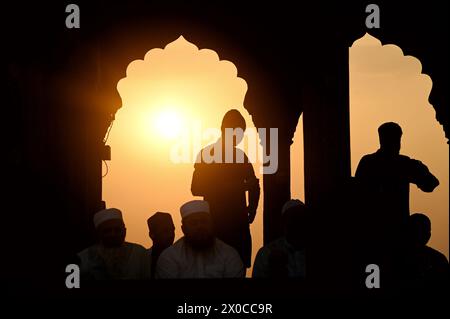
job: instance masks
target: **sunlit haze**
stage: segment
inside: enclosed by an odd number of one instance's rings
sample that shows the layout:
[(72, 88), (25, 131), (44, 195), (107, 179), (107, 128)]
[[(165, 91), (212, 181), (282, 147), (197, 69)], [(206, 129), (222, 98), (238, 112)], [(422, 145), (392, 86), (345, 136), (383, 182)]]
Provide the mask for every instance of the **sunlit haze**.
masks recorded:
[[(190, 191), (194, 160), (200, 148), (215, 142), (218, 136), (213, 134), (203, 134), (206, 128), (220, 128), (222, 117), (228, 109), (236, 108), (243, 114), (248, 128), (254, 127), (251, 117), (244, 107), (244, 99), (248, 86), (252, 85), (241, 78), (233, 62), (220, 60), (220, 48), (200, 49), (181, 36), (163, 48), (151, 48), (142, 60), (130, 61), (125, 78), (119, 81), (117, 87), (124, 105), (118, 110), (108, 141), (113, 151), (108, 173), (103, 180), (103, 195), (108, 207), (119, 207), (123, 212), (127, 228), (127, 240), (139, 243), (146, 247), (151, 246), (146, 222), (147, 218), (157, 211), (169, 212), (173, 217), (176, 229), (176, 240), (182, 236), (179, 206), (193, 198)], [(411, 209), (415, 212), (423, 212), (429, 215), (432, 221), (433, 234), (430, 245), (448, 255), (448, 148), (443, 130), (435, 118), (435, 111), (427, 100), (432, 86), (432, 79), (421, 73), (421, 62), (411, 56), (404, 56), (400, 48), (393, 45), (383, 45), (376, 39), (367, 35), (354, 43), (350, 50), (351, 161), (353, 175), (360, 158), (365, 154), (375, 152), (378, 148), (377, 127), (385, 121), (394, 121), (401, 125), (404, 133), (401, 153), (423, 161), (439, 179), (441, 184), (432, 194), (424, 193), (411, 185)], [(292, 196), (304, 200), (303, 139), (301, 119), (291, 148)], [(255, 222), (251, 226), (253, 241), (253, 258), (262, 244), (262, 193)], [(181, 146), (189, 156), (190, 163), (174, 163), (171, 159), (176, 145)], [(255, 166), (256, 173), (262, 188), (262, 176)]]

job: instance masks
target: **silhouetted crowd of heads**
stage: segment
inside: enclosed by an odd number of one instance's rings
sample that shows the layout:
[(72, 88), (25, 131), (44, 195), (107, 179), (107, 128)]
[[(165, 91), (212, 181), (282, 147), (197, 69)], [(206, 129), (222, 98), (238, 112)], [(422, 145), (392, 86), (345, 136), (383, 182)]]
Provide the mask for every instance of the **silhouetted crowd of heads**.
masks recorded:
[[(204, 200), (192, 200), (180, 206), (182, 237), (175, 242), (175, 226), (170, 213), (157, 212), (147, 219), (149, 234), (154, 245), (149, 249), (125, 241), (126, 230), (121, 211), (115, 208), (104, 209), (93, 216), (99, 242), (78, 254), (83, 277), (94, 280), (111, 279), (220, 278), (243, 278), (250, 266), (251, 240), (249, 225), (254, 221), (260, 193), (259, 185), (250, 163), (196, 163), (192, 183), (192, 194), (198, 196), (203, 196)], [(379, 126), (380, 148), (375, 153), (366, 155), (361, 159), (353, 180), (353, 198), (351, 208), (355, 222), (351, 225), (357, 229), (350, 248), (356, 267), (361, 269), (370, 264), (378, 265), (388, 286), (393, 283), (405, 281), (427, 287), (448, 284), (449, 266), (445, 256), (427, 245), (431, 235), (431, 221), (426, 215), (418, 213), (411, 214), (409, 207), (409, 186), (414, 183), (424, 192), (432, 192), (439, 184), (438, 179), (419, 161), (400, 154), (402, 130), (398, 124), (391, 122)], [(309, 257), (315, 247), (311, 235), (312, 210), (298, 199), (290, 199), (280, 209), (283, 231), (282, 237), (265, 245), (257, 252), (253, 267), (252, 278), (308, 278)], [(245, 122), (237, 110), (231, 110), (224, 116), (222, 128), (245, 128)], [(250, 200), (246, 202), (247, 194)]]

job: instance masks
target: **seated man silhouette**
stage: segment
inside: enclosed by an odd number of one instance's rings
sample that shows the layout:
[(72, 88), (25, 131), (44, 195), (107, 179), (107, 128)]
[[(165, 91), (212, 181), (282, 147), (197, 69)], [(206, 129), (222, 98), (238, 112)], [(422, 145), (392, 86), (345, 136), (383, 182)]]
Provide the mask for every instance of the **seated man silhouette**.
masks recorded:
[(406, 229), (409, 213), (409, 188), (410, 183), (416, 184), (423, 192), (432, 192), (439, 184), (438, 180), (422, 162), (400, 154), (402, 130), (398, 123), (388, 122), (381, 125), (378, 130), (379, 135), (380, 147), (375, 153), (363, 156), (356, 170), (355, 178), (363, 193), (365, 209), (363, 209), (368, 215), (367, 225), (371, 224), (374, 232), (387, 236), (391, 240), (391, 236), (402, 236), (401, 233)]
[(449, 276), (449, 264), (447, 258), (441, 253), (426, 245), (431, 237), (431, 221), (426, 215), (418, 213), (410, 215), (408, 227), (408, 271), (411, 279), (422, 284), (434, 285), (441, 284), (443, 285), (448, 284)]
[(289, 200), (284, 205), (282, 209), (282, 214), (284, 230), (284, 236), (266, 245), (259, 250), (256, 257), (253, 269), (253, 278), (305, 278), (306, 272), (306, 263), (305, 256), (307, 243), (308, 215), (305, 205), (299, 200)]
[(173, 244), (175, 236), (175, 229), (173, 221), (171, 216), (169, 213), (161, 212), (157, 212), (150, 217), (147, 221), (149, 232), (149, 236), (153, 242), (153, 246), (148, 250), (150, 256), (151, 264), (151, 278), (154, 278), (157, 261), (161, 253), (167, 248)]
[[(255, 175), (252, 165), (244, 152), (236, 147), (241, 141), (247, 124), (238, 110), (232, 109), (225, 114), (221, 126), (222, 136), (217, 142), (202, 149), (197, 158), (192, 179), (191, 191), (194, 196), (202, 196), (210, 205), (214, 229), (217, 237), (237, 250), (247, 268), (251, 266), (251, 243), (250, 225), (255, 218), (260, 194), (259, 182)], [(246, 196), (248, 191), (249, 204), (247, 207)]]
[(212, 224), (208, 202), (200, 200), (194, 200), (184, 204), (180, 209), (182, 220), (182, 229), (184, 236), (177, 241), (171, 246), (162, 252), (157, 263), (156, 274), (155, 278), (241, 278), (245, 276), (244, 267), (239, 255), (235, 249), (216, 238), (213, 234)]
[(91, 280), (130, 279), (149, 279), (150, 267), (148, 253), (145, 248), (137, 244), (125, 242), (126, 230), (121, 211), (115, 208), (109, 208), (97, 212), (94, 216), (94, 223), (98, 239), (98, 243), (84, 250), (78, 254), (80, 261), (81, 278), (86, 278)]

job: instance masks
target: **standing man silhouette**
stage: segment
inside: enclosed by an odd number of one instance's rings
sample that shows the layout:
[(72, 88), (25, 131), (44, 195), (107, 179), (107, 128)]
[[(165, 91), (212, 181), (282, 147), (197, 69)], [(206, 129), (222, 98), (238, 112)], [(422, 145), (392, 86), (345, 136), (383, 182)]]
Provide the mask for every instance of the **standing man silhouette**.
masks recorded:
[(363, 225), (362, 240), (365, 244), (362, 254), (366, 254), (366, 263), (375, 261), (381, 264), (387, 274), (387, 282), (393, 282), (402, 271), (401, 267), (404, 256), (398, 252), (404, 252), (406, 247), (407, 227), (410, 213), (409, 202), (409, 189), (411, 183), (416, 184), (423, 192), (431, 192), (439, 185), (439, 181), (422, 162), (400, 154), (402, 130), (398, 123), (388, 122), (383, 124), (378, 128), (380, 147), (375, 153), (366, 155), (360, 160), (355, 176), (360, 194), (354, 199), (360, 202)]
[[(252, 165), (243, 151), (235, 147), (241, 142), (246, 126), (245, 120), (237, 109), (232, 109), (225, 114), (221, 126), (221, 137), (217, 142), (202, 149), (197, 158), (192, 179), (191, 191), (194, 196), (202, 196), (209, 203), (215, 234), (220, 239), (237, 250), (247, 268), (251, 265), (251, 245), (250, 225), (255, 218), (260, 194), (259, 182), (255, 175)], [(246, 198), (248, 192), (248, 206)]]

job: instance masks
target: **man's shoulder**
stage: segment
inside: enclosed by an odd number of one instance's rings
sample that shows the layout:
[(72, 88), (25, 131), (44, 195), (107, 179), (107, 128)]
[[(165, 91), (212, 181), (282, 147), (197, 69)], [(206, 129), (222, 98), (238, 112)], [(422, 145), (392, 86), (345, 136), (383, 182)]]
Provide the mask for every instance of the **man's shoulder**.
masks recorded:
[(379, 162), (379, 154), (376, 152), (368, 154), (367, 154), (361, 157), (361, 158), (358, 164), (358, 171), (363, 170), (364, 170), (368, 167), (375, 165), (376, 165), (377, 162)]
[[(367, 164), (377, 163), (386, 161), (385, 160), (385, 158), (379, 149), (378, 151), (368, 154), (365, 155), (361, 158), (360, 163)], [(401, 162), (410, 162), (414, 161), (415, 162), (419, 162), (416, 160), (412, 159), (409, 157), (405, 155), (400, 154), (395, 157), (395, 159)]]
[(406, 155), (400, 154), (398, 156), (400, 161), (411, 162), (420, 162), (420, 161), (413, 159)]
[(90, 256), (93, 252), (97, 251), (97, 244), (90, 246), (84, 249), (77, 254), (79, 258), (86, 258)]
[(225, 252), (229, 252), (229, 253), (238, 255), (238, 253), (236, 249), (224, 242), (218, 238), (215, 238), (215, 243), (216, 249), (218, 249)]
[(123, 244), (129, 249), (131, 249), (136, 252), (143, 253), (147, 253), (147, 249), (141, 245), (136, 243), (126, 242)]
[(448, 263), (447, 257), (444, 254), (433, 248), (428, 246), (425, 247), (425, 248), (428, 254), (436, 261), (443, 262), (441, 263), (445, 263), (449, 264)]
[(419, 160), (415, 159), (405, 155), (399, 155), (399, 164), (410, 169), (412, 169), (416, 171), (419, 170), (426, 168), (425, 164), (424, 164)]
[(281, 237), (277, 239), (276, 239), (265, 245), (260, 248), (257, 254), (258, 258), (268, 258), (272, 251), (285, 251), (287, 250), (287, 246), (285, 237)]
[(380, 154), (377, 150), (376, 152), (367, 154), (363, 156), (362, 157), (360, 161), (361, 162), (366, 161), (377, 160), (380, 156)]
[(285, 237), (281, 237), (272, 241), (266, 245), (261, 248), (265, 249), (267, 251), (278, 250), (283, 249), (283, 250), (287, 248), (287, 244), (286, 239)]
[(174, 256), (179, 255), (180, 251), (184, 248), (185, 244), (184, 241), (184, 237), (183, 237), (179, 239), (174, 243), (163, 251), (162, 252), (159, 258), (163, 257)]

